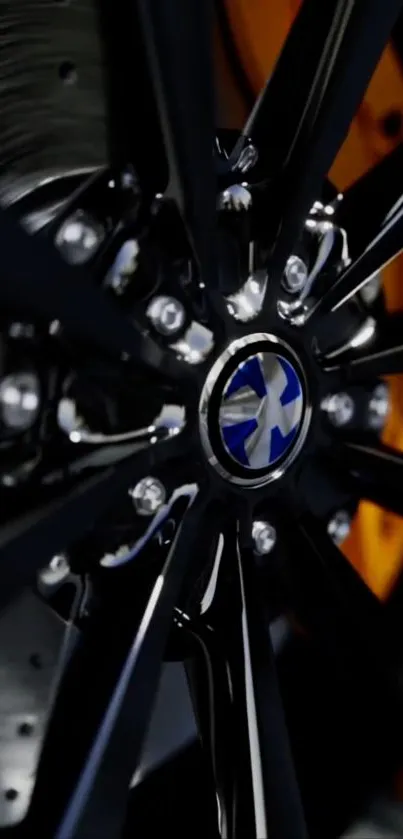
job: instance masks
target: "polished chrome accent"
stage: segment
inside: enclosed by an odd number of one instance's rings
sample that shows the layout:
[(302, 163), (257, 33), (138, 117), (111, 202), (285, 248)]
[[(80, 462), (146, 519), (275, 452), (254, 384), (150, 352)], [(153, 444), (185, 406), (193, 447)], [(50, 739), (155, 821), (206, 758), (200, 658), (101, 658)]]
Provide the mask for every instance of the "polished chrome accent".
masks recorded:
[(244, 580), (239, 544), (237, 544), (237, 556), (241, 593), (242, 614), (241, 618), (243, 658), (245, 677), (246, 708), (249, 746), (249, 756), (252, 779), (252, 788), (256, 834), (261, 839), (268, 839), (269, 835), (268, 827), (266, 818), (265, 791), (258, 725), (251, 658), (250, 642)]
[(163, 406), (161, 412), (150, 426), (118, 434), (106, 434), (91, 431), (86, 425), (84, 420), (77, 412), (76, 402), (68, 397), (64, 397), (60, 400), (57, 411), (57, 418), (59, 426), (69, 437), (70, 441), (75, 443), (100, 444), (126, 443), (135, 440), (143, 440), (152, 444), (162, 439), (167, 439), (180, 433), (185, 425), (185, 407), (172, 404)]
[(124, 564), (136, 558), (145, 546), (158, 532), (164, 523), (170, 518), (172, 509), (177, 500), (183, 497), (188, 498), (188, 507), (192, 504), (197, 494), (199, 489), (197, 484), (187, 484), (175, 490), (168, 501), (158, 510), (145, 532), (125, 554), (124, 552), (125, 546), (114, 554), (105, 554), (100, 561), (100, 564), (105, 567), (116, 567)]
[(64, 221), (56, 235), (55, 242), (60, 252), (66, 261), (73, 265), (83, 264), (94, 256), (105, 236), (105, 231), (102, 225), (82, 210), (78, 210)]
[[(375, 336), (377, 324), (375, 319), (371, 317), (368, 317), (355, 333), (346, 342), (335, 349), (327, 352), (323, 356), (324, 362), (336, 359), (340, 356), (349, 351), (363, 347), (370, 343)], [(325, 368), (326, 369), (333, 369), (331, 368)]]
[(257, 555), (261, 556), (269, 554), (272, 550), (276, 542), (277, 536), (275, 528), (269, 522), (258, 520), (254, 520), (252, 527), (252, 538), (254, 542), (254, 551)]
[(9, 429), (17, 431), (22, 431), (31, 427), (37, 418), (40, 406), (40, 383), (36, 374), (31, 372), (16, 372), (8, 375), (0, 382), (0, 414), (3, 424)]
[(244, 174), (248, 171), (257, 163), (258, 159), (258, 152), (255, 146), (251, 142), (242, 149), (240, 154), (236, 162), (232, 168), (243, 173)]
[(137, 259), (139, 252), (139, 247), (135, 238), (125, 241), (119, 250), (112, 265), (107, 274), (105, 280), (105, 286), (114, 290), (116, 294), (120, 295), (125, 291), (129, 284), (131, 279), (137, 268)]
[(151, 301), (147, 308), (147, 315), (155, 328), (159, 333), (165, 336), (171, 336), (181, 330), (185, 322), (185, 310), (181, 302), (175, 298), (170, 296), (156, 296)]
[(327, 526), (327, 532), (335, 544), (339, 546), (348, 536), (351, 530), (351, 518), (348, 512), (344, 510), (338, 510), (330, 519)]
[(162, 483), (156, 477), (148, 476), (140, 480), (133, 488), (129, 490), (129, 494), (133, 501), (135, 509), (138, 515), (143, 516), (149, 516), (154, 515), (165, 502), (166, 496), (166, 492)]
[(219, 571), (224, 545), (224, 537), (222, 533), (219, 533), (218, 539), (216, 553), (211, 574), (202, 598), (200, 608), (200, 613), (203, 614), (208, 611), (213, 601), (216, 589)]
[[(232, 483), (247, 487), (262, 486), (281, 477), (300, 452), (308, 432), (312, 414), (312, 408), (310, 403), (306, 378), (295, 352), (284, 342), (276, 336), (268, 333), (254, 333), (235, 340), (226, 349), (216, 361), (209, 372), (203, 387), (199, 403), (199, 427), (202, 444), (209, 463), (221, 476)], [(208, 424), (208, 417), (211, 397), (216, 386), (218, 378), (227, 364), (238, 352), (246, 347), (251, 347), (251, 356), (253, 352), (253, 344), (267, 342), (267, 353), (281, 352), (281, 348), (285, 348), (295, 364), (302, 384), (305, 397), (305, 407), (298, 435), (294, 444), (285, 458), (278, 466), (268, 470), (264, 475), (249, 477), (240, 476), (229, 471), (219, 460), (211, 442)], [(219, 417), (217, 412), (217, 427), (219, 427)]]
[(254, 319), (262, 309), (267, 285), (267, 271), (256, 271), (250, 275), (241, 289), (227, 298), (228, 309), (230, 313), (235, 319), (243, 322), (247, 322)]
[(250, 209), (252, 202), (252, 198), (251, 194), (247, 188), (240, 184), (235, 184), (230, 186), (221, 193), (220, 194), (218, 200), (218, 209), (223, 210), (244, 211)]
[(40, 571), (38, 576), (39, 578), (39, 583), (47, 587), (59, 585), (62, 582), (67, 579), (70, 573), (70, 566), (66, 554), (62, 553), (53, 557), (47, 566)]
[(308, 280), (308, 269), (306, 264), (297, 254), (292, 254), (287, 260), (282, 281), (283, 286), (288, 293), (295, 294), (301, 292)]
[(374, 389), (369, 402), (368, 409), (368, 424), (371, 429), (375, 431), (382, 431), (385, 425), (390, 411), (390, 399), (389, 388), (387, 384), (381, 381)]
[(336, 427), (342, 427), (348, 424), (353, 417), (355, 410), (354, 401), (350, 394), (343, 392), (328, 395), (321, 403), (321, 407), (327, 414), (329, 421)]
[(193, 320), (185, 333), (177, 342), (170, 344), (170, 348), (174, 350), (181, 355), (186, 362), (190, 364), (198, 364), (203, 362), (207, 357), (213, 348), (214, 344), (214, 340), (213, 333), (205, 326)]
[(366, 305), (371, 306), (375, 301), (379, 294), (381, 290), (382, 284), (382, 277), (381, 272), (373, 276), (366, 285), (361, 288), (359, 293)]

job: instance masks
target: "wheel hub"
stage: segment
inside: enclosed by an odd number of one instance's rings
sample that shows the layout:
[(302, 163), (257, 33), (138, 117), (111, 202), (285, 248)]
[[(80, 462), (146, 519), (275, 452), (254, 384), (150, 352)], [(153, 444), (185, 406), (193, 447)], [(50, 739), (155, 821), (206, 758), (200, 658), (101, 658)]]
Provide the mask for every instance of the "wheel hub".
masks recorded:
[(210, 463), (220, 475), (232, 483), (252, 487), (265, 484), (281, 476), (300, 451), (308, 429), (311, 415), (305, 374), (296, 354), (287, 344), (275, 336), (267, 333), (256, 333), (234, 340), (219, 357), (208, 374), (200, 400), (200, 427), (203, 446)]

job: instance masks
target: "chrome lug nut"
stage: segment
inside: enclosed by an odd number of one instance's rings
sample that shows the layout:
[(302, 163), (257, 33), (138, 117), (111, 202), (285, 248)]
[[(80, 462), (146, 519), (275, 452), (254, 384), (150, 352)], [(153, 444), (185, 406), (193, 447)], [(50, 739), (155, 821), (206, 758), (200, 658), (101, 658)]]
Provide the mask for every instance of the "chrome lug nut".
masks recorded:
[(219, 195), (218, 202), (218, 208), (221, 210), (231, 210), (235, 211), (248, 210), (252, 203), (252, 196), (248, 189), (242, 185), (238, 184), (235, 184), (230, 186)]
[(327, 527), (327, 531), (333, 542), (338, 546), (348, 537), (351, 529), (351, 518), (347, 511), (343, 510), (338, 510), (329, 521)]
[(147, 315), (155, 328), (159, 333), (165, 336), (172, 336), (181, 330), (185, 322), (185, 309), (181, 302), (175, 298), (168, 296), (156, 296), (151, 302), (147, 309)]
[(83, 264), (89, 260), (95, 253), (104, 238), (104, 230), (101, 224), (82, 211), (77, 211), (64, 222), (57, 233), (55, 241), (57, 246), (65, 260), (70, 264), (76, 265)]
[(299, 256), (294, 254), (289, 257), (285, 266), (282, 284), (286, 291), (292, 294), (299, 293), (304, 287), (308, 278), (308, 268), (304, 261)]
[(147, 476), (139, 481), (129, 492), (134, 504), (135, 509), (138, 515), (145, 516), (151, 516), (155, 514), (165, 502), (166, 496), (166, 492), (162, 483), (157, 479), (151, 476)]
[(327, 412), (329, 420), (334, 426), (340, 428), (348, 424), (351, 420), (354, 414), (355, 408), (354, 402), (351, 396), (345, 392), (340, 392), (327, 397), (322, 404), (322, 408)]
[(58, 585), (66, 579), (70, 572), (70, 566), (66, 554), (62, 553), (54, 556), (46, 567), (39, 572), (39, 582), (46, 586), (45, 587)]
[(34, 373), (28, 372), (16, 372), (5, 377), (0, 384), (0, 413), (2, 421), (7, 428), (18, 431), (22, 431), (31, 427), (35, 421), (37, 417), (40, 405), (40, 385), (38, 377)]
[(384, 428), (389, 412), (390, 406), (389, 389), (386, 383), (379, 383), (375, 388), (371, 396), (368, 407), (368, 424), (371, 429), (375, 431), (380, 431)]
[(275, 529), (272, 525), (265, 521), (257, 520), (253, 522), (252, 529), (252, 536), (254, 544), (254, 550), (255, 554), (261, 556), (269, 554), (272, 550), (276, 542), (277, 535)]

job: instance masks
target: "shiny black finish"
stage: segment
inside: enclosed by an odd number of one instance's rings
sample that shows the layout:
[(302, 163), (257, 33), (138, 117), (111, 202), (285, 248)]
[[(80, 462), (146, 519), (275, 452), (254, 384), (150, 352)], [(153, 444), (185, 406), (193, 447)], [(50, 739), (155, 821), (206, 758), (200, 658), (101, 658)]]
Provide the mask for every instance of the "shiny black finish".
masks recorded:
[[(200, 0), (139, 0), (133, 8), (122, 2), (101, 5), (101, 23), (108, 67), (109, 147), (113, 178), (132, 174), (121, 220), (113, 198), (106, 245), (86, 270), (65, 264), (54, 243), (54, 232), (69, 210), (91, 205), (99, 187), (98, 173), (89, 178), (40, 237), (26, 234), (8, 210), (0, 212), (0, 245), (6, 282), (0, 283), (0, 298), (5, 310), (5, 360), (17, 366), (31, 357), (31, 343), (9, 338), (13, 318), (34, 319), (35, 364), (54, 356), (64, 388), (77, 376), (86, 391), (95, 366), (108, 394), (111, 378), (105, 357), (121, 363), (130, 396), (134, 371), (138, 376), (133, 399), (141, 410), (152, 387), (163, 406), (174, 401), (186, 407), (186, 430), (175, 439), (160, 443), (151, 424), (149, 447), (142, 451), (95, 448), (95, 454), (111, 456), (109, 469), (93, 477), (94, 460), (75, 484), (73, 445), (57, 424), (58, 390), (50, 406), (47, 424), (10, 443), (12, 453), (34, 440), (43, 448), (50, 440), (52, 454), (63, 449), (58, 480), (47, 486), (42, 462), (31, 483), (5, 498), (4, 522), (0, 531), (0, 564), (7, 579), (1, 585), (0, 605), (10, 599), (57, 550), (69, 549), (76, 570), (90, 578), (94, 594), (87, 602), (88, 615), (74, 615), (83, 636), (65, 663), (41, 759), (33, 801), (22, 832), (50, 839), (118, 839), (123, 827), (130, 779), (136, 770), (163, 659), (169, 648), (175, 608), (182, 655), (189, 660), (189, 679), (201, 733), (217, 793), (222, 837), (304, 839), (307, 831), (279, 693), (264, 601), (275, 597), (285, 571), (286, 583), (277, 602), (326, 648), (365, 660), (369, 672), (394, 684), (394, 659), (383, 622), (382, 608), (329, 539), (324, 525), (329, 506), (315, 507), (322, 485), (317, 471), (308, 494), (299, 483), (304, 470), (320, 458), (330, 469), (325, 491), (338, 500), (331, 478), (348, 484), (347, 496), (354, 509), (358, 492), (401, 512), (402, 456), (375, 444), (354, 444), (331, 428), (320, 407), (322, 398), (345, 383), (344, 367), (326, 373), (322, 357), (316, 357), (315, 317), (298, 329), (277, 310), (279, 279), (363, 93), (402, 2), (398, 0), (306, 0), (265, 91), (240, 140), (250, 133), (259, 153), (259, 168), (250, 172), (263, 182), (252, 209), (264, 211), (255, 226), (257, 256), (268, 272), (266, 308), (249, 321), (233, 317), (217, 283), (219, 268), (215, 244), (218, 191), (213, 162), (214, 120), (208, 5)], [(207, 462), (200, 440), (198, 417), (200, 394), (210, 370), (231, 340), (269, 329), (293, 348), (306, 375), (309, 426), (303, 448), (291, 467), (266, 486), (247, 490), (222, 479)], [(188, 320), (211, 330), (213, 340), (207, 357), (199, 366), (178, 359), (181, 350), (160, 338), (147, 317), (147, 302), (155, 290), (184, 299)], [(370, 248), (354, 262), (317, 308), (335, 309), (399, 248), (401, 219), (398, 211), (380, 232), (372, 229)], [(170, 492), (190, 484), (199, 491), (193, 504), (187, 494), (152, 535), (128, 499), (127, 490), (143, 476), (157, 474)], [(139, 268), (118, 300), (102, 286), (108, 253), (115, 254), (116, 235), (140, 241)], [(251, 537), (252, 520), (262, 516), (279, 529), (275, 553), (256, 560)], [(118, 97), (131, 82), (131, 62), (144, 70), (144, 95), (152, 104), (141, 109), (136, 130), (130, 97)], [(220, 532), (225, 541), (212, 602), (205, 606)], [(145, 551), (133, 556), (130, 549), (140, 534), (148, 534)], [(164, 146), (167, 165), (154, 171), (153, 153)], [(111, 545), (112, 554), (116, 566), (106, 569), (99, 561)], [(119, 426), (119, 411), (111, 399), (110, 424)], [(369, 378), (381, 370), (373, 359), (366, 365)], [(61, 330), (49, 336), (49, 320), (60, 320)], [(353, 325), (360, 310), (346, 306)], [(387, 321), (379, 340), (388, 341)], [(387, 358), (400, 356), (399, 346)]]
[(323, 181), (346, 134), (401, 6), (400, 0), (331, 0), (325, 3), (308, 0), (302, 6), (292, 27), (274, 71), (245, 128), (245, 134), (251, 137), (263, 157), (262, 176), (275, 180), (271, 190), (271, 210), (277, 235), (271, 257), (271, 276), (279, 277), (291, 249), (295, 247), (310, 209), (321, 190)]
[(365, 498), (399, 515), (403, 515), (403, 497), (401, 492), (403, 471), (403, 454), (390, 447), (380, 444), (365, 444), (349, 442), (344, 445), (343, 456), (353, 478), (357, 481), (357, 490)]
[(140, 17), (168, 163), (169, 177), (167, 196), (175, 201), (184, 221), (199, 273), (199, 279), (208, 287), (217, 285), (217, 266), (215, 248), (216, 204), (216, 185), (213, 155), (214, 135), (214, 112), (211, 53), (211, 15), (210, 2), (199, 0), (190, 4), (185, 0), (174, 0), (168, 4), (159, 0), (138, 0)]
[(276, 669), (267, 617), (259, 591), (259, 579), (256, 573), (256, 559), (250, 549), (242, 546), (233, 526), (226, 529), (216, 589), (209, 610), (197, 620), (190, 620), (184, 627), (194, 644), (194, 656), (189, 662), (187, 671), (203, 746), (207, 752), (216, 784), (220, 835), (232, 839), (240, 836), (302, 839), (307, 836), (301, 800), (295, 775), (277, 680)]
[[(60, 686), (40, 763), (31, 814), (40, 833), (60, 839), (73, 839), (94, 835), (101, 839), (119, 836), (123, 826), (131, 779), (137, 769), (152, 706), (158, 685), (161, 665), (172, 621), (174, 605), (177, 601), (197, 543), (206, 511), (206, 500), (199, 496), (187, 512), (162, 569), (149, 589), (140, 610), (135, 610), (128, 599), (121, 599), (121, 590), (105, 580), (106, 587), (110, 589), (94, 607), (90, 619), (67, 664)], [(63, 754), (63, 766), (57, 778), (52, 778), (54, 759)], [(75, 735), (78, 717), (81, 718), (79, 748)], [(51, 801), (47, 803), (50, 782), (53, 790)], [(122, 740), (127, 746), (121, 753)]]
[(351, 351), (341, 355), (337, 359), (337, 366), (329, 360), (327, 370), (341, 370), (347, 381), (360, 381), (364, 379), (370, 379), (376, 376), (385, 376), (403, 372), (403, 319), (401, 313), (393, 313), (378, 325), (376, 336), (366, 349)]

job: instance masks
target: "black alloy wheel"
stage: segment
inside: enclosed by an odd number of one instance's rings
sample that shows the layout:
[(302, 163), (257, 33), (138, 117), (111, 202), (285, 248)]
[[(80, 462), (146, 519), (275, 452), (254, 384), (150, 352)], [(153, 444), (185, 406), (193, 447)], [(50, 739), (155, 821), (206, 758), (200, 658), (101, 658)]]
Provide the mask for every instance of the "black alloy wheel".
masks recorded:
[[(377, 284), (380, 270), (403, 249), (402, 146), (343, 195), (332, 192), (325, 180), (400, 11), (402, 0), (304, 0), (273, 72), (239, 137), (215, 129), (210, 9), (205, 0), (120, 0), (99, 5), (108, 99), (107, 165), (72, 175), (58, 195), (57, 182), (17, 194), (1, 208), (1, 457), (0, 597), (2, 609), (47, 571), (60, 571), (60, 558), (83, 585), (70, 619), (82, 633), (61, 674), (27, 815), (14, 832), (57, 839), (119, 839), (124, 824), (131, 779), (136, 772), (165, 655), (183, 655), (201, 738), (216, 789), (217, 821), (222, 837), (301, 839), (308, 835), (279, 692), (268, 624), (281, 605), (302, 627), (346, 651), (397, 691), (399, 650), (386, 612), (338, 549), (361, 497), (402, 515), (403, 455), (379, 442), (389, 400), (384, 376), (403, 372), (403, 315), (387, 315)], [(281, 598), (266, 585), (267, 570), (277, 563), (281, 570)], [(134, 108), (128, 95), (134, 75), (142, 79), (143, 95)], [(66, 61), (60, 71), (63, 84), (75, 85), (75, 65)]]

